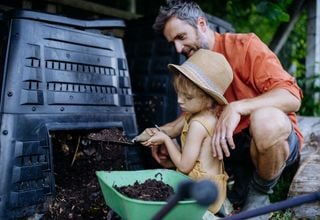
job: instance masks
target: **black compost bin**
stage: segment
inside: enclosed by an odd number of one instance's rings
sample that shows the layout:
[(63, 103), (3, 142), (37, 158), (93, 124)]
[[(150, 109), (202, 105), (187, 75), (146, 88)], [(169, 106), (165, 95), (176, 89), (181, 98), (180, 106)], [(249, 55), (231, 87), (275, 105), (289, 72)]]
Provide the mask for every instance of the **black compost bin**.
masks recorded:
[[(32, 215), (36, 212), (45, 211), (47, 204), (54, 196), (54, 180), (49, 136), (49, 132), (53, 130), (84, 129), (118, 127), (123, 129), (129, 138), (138, 134), (128, 67), (122, 40), (116, 37), (103, 35), (101, 32), (109, 28), (124, 28), (124, 22), (120, 20), (105, 20), (87, 21), (79, 20), (43, 13), (28, 11), (16, 11), (4, 16), (1, 26), (1, 91), (0, 115), (1, 119), (0, 170), (0, 219), (12, 219)], [(138, 155), (135, 151), (127, 150), (126, 154), (137, 162)], [(127, 164), (130, 166), (130, 157)]]

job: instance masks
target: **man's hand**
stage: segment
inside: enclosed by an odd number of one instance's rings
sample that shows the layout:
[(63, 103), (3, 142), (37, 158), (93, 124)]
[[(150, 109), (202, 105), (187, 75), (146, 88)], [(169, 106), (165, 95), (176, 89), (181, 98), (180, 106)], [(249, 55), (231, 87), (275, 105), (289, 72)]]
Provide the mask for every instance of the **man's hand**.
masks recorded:
[(224, 107), (218, 119), (218, 120), (212, 139), (212, 143), (211, 141), (213, 154), (214, 157), (218, 157), (219, 160), (222, 160), (224, 155), (229, 158), (230, 154), (229, 147), (234, 150), (235, 146), (233, 139), (233, 133), (235, 129), (239, 123), (241, 118), (241, 114), (237, 111), (236, 106), (238, 105), (231, 103)]
[(175, 167), (169, 156), (168, 152), (165, 146), (163, 145), (155, 145), (151, 147), (151, 150), (153, 158), (162, 166), (165, 168), (171, 168)]
[(147, 128), (143, 131), (146, 132), (148, 135), (153, 136), (157, 131), (158, 133), (158, 129), (154, 127), (152, 128)]
[[(154, 133), (152, 137), (148, 140), (142, 143), (145, 146), (151, 147), (152, 151), (152, 155), (159, 164), (166, 168), (170, 168), (175, 166), (174, 165), (171, 160), (170, 158), (166, 147), (165, 144), (166, 138), (168, 142), (168, 139), (171, 140), (171, 138), (163, 132), (161, 131), (156, 131), (158, 132)], [(156, 150), (153, 149), (156, 148)]]
[(152, 136), (146, 141), (140, 143), (144, 146), (147, 146), (151, 148), (151, 152), (153, 157), (159, 164), (165, 168), (171, 168), (175, 167), (169, 156), (168, 152), (164, 144), (163, 143), (163, 139), (169, 136), (166, 135), (166, 134), (160, 131), (156, 128), (148, 128), (143, 131)]

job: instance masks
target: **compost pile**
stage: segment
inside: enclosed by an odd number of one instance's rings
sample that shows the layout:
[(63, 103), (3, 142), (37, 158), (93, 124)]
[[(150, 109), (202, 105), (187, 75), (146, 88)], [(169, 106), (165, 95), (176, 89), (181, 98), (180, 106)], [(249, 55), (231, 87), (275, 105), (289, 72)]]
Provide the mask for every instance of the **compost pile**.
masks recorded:
[(173, 188), (169, 185), (161, 181), (159, 181), (155, 179), (147, 179), (145, 182), (141, 183), (137, 181), (132, 185), (118, 187), (117, 185), (113, 186), (116, 190), (130, 198), (138, 199), (148, 201), (166, 201), (174, 192)]
[[(116, 142), (116, 138), (123, 134), (122, 131), (116, 130), (99, 132), (95, 136), (103, 140), (107, 140), (111, 136), (113, 141), (109, 142), (91, 140), (88, 135), (94, 136), (94, 134), (92, 133), (77, 131), (78, 132), (71, 131), (67, 133), (66, 131), (56, 132), (51, 135), (54, 166), (54, 174), (56, 195), (53, 202), (49, 206), (49, 211), (43, 217), (43, 219), (119, 219), (106, 205), (96, 176), (94, 171), (103, 170), (109, 171), (116, 170), (125, 170), (124, 151), (124, 145)], [(121, 137), (120, 142), (127, 141)]]
[(132, 142), (128, 139), (124, 133), (124, 132), (119, 129), (115, 128), (111, 129), (103, 129), (102, 131), (98, 132), (92, 132), (87, 135), (88, 139), (97, 141), (101, 141), (109, 143), (117, 143), (128, 144), (132, 144)]

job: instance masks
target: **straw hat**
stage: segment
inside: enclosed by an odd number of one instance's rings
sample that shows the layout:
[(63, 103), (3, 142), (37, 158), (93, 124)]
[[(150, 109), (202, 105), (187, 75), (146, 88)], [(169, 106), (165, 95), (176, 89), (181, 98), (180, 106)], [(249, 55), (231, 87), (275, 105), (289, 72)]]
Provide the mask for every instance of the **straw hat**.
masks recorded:
[(183, 74), (199, 87), (205, 92), (215, 99), (218, 103), (223, 105), (228, 103), (223, 95), (228, 87), (232, 81), (233, 77), (233, 72), (229, 64), (223, 55), (209, 50), (203, 49), (199, 49), (181, 65), (168, 64), (168, 67), (171, 72), (179, 72)]

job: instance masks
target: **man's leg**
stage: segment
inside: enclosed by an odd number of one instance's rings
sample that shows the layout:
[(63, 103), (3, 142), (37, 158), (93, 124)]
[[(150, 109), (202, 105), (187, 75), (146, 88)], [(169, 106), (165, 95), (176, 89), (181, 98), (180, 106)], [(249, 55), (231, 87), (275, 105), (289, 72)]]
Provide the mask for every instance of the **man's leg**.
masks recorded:
[(250, 132), (252, 136), (252, 140), (250, 150), (252, 161), (256, 168), (256, 170), (260, 177), (266, 180), (271, 180), (278, 176), (282, 171), (285, 165), (287, 159), (289, 155), (289, 145), (287, 140), (291, 132), (292, 128), (291, 122), (287, 116), (281, 111), (275, 108), (263, 108), (265, 109), (260, 109), (253, 113), (250, 117)]
[[(250, 116), (250, 132), (252, 136), (252, 140), (250, 148), (251, 159), (255, 167), (255, 169), (251, 183), (249, 185), (249, 191), (247, 199), (243, 208), (243, 210), (249, 210), (270, 204), (268, 194), (272, 193), (272, 189), (276, 184), (284, 168), (286, 167), (288, 158), (291, 160), (297, 159), (298, 144), (298, 140), (294, 131), (293, 130), (291, 122), (285, 113), (275, 108), (266, 108), (262, 109), (259, 109)], [(257, 219), (267, 219), (267, 215), (258, 217)], [(291, 154), (296, 158), (291, 158)]]
[(248, 185), (252, 178), (254, 167), (251, 161), (250, 154), (250, 149), (251, 137), (249, 133), (249, 129), (246, 129), (241, 132), (233, 136), (236, 148), (230, 151), (230, 157), (225, 157), (224, 160), (226, 170), (229, 175), (234, 182), (231, 190), (228, 190), (228, 198), (235, 208), (241, 207), (245, 201), (246, 197), (248, 193)]

